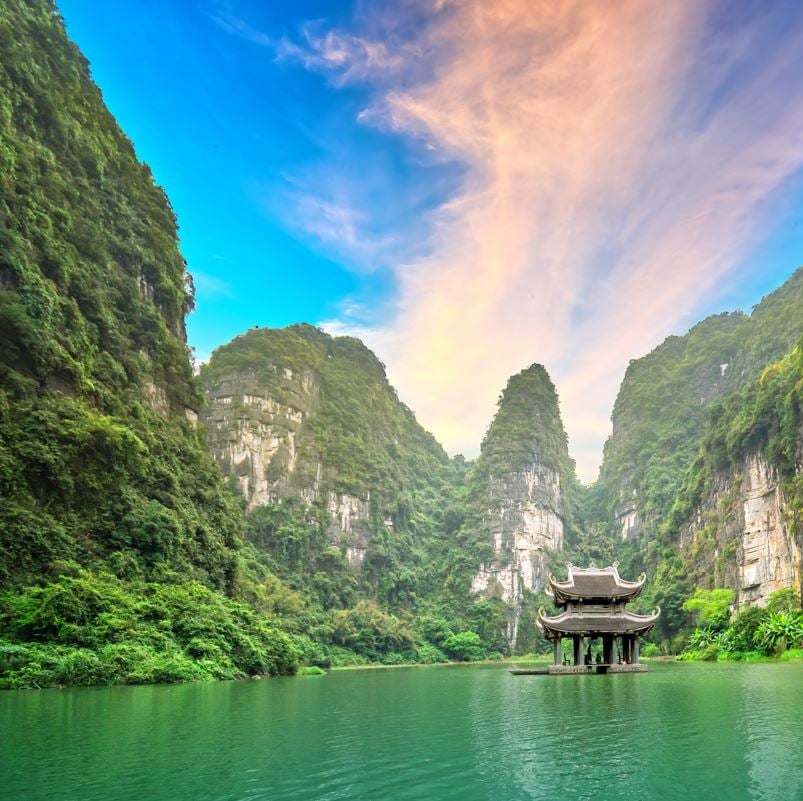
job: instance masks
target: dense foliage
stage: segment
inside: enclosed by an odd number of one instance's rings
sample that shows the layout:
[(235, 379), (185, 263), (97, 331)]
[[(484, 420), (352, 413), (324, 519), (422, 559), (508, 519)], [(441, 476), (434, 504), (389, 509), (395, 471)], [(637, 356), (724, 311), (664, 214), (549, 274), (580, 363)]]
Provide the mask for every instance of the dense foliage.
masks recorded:
[(803, 612), (800, 605), (800, 597), (793, 588), (772, 593), (766, 607), (746, 607), (732, 618), (729, 606), (733, 600), (733, 591), (725, 589), (699, 590), (683, 605), (686, 610), (698, 613), (697, 626), (691, 634), (686, 648), (678, 658), (683, 661), (713, 660), (728, 661), (740, 661), (772, 656), (798, 656), (803, 645)]
[(294, 640), (247, 606), (229, 599), (198, 582), (124, 582), (108, 573), (91, 573), (67, 564), (60, 578), (0, 597), (0, 625), (7, 638), (0, 640), (0, 686), (17, 687), (86, 684), (172, 682), (294, 672), (301, 652)]
[[(678, 651), (692, 631), (689, 616), (682, 611), (682, 603), (696, 587), (711, 589), (736, 558), (737, 542), (725, 541), (725, 522), (733, 509), (712, 510), (704, 515), (694, 548), (678, 551), (678, 534), (717, 487), (741, 474), (746, 456), (762, 453), (780, 477), (785, 494), (790, 526), (800, 542), (800, 516), (803, 505), (803, 481), (796, 467), (803, 413), (803, 368), (800, 344), (795, 344), (803, 332), (803, 269), (798, 269), (784, 285), (761, 301), (749, 316), (738, 313), (709, 317), (683, 337), (672, 337), (647, 356), (630, 364), (613, 413), (614, 433), (607, 443), (599, 481), (587, 495), (587, 518), (608, 531), (625, 572), (635, 574), (645, 568), (652, 579), (640, 603), (661, 605), (662, 617), (653, 635), (666, 651)], [(614, 515), (628, 509), (637, 510), (645, 529), (634, 541), (622, 542)]]
[[(0, 310), (0, 586), (4, 591), (0, 605), (0, 682), (13, 686), (120, 681), (157, 681), (295, 669), (294, 652), (275, 631), (232, 601), (243, 525), (241, 513), (189, 418), (200, 404), (184, 336), (184, 316), (192, 306), (192, 286), (177, 244), (176, 220), (165, 197), (105, 107), (82, 56), (66, 36), (61, 19), (51, 2), (10, 0), (0, 6)], [(181, 626), (196, 626), (193, 636)]]
[(649, 355), (630, 362), (613, 410), (613, 434), (606, 444), (599, 482), (602, 489), (600, 515), (611, 522), (616, 511), (635, 503), (649, 530), (656, 531), (666, 519), (683, 485), (687, 473), (697, 457), (708, 427), (712, 407), (758, 378), (769, 364), (781, 358), (792, 349), (803, 332), (803, 268), (797, 271), (784, 285), (762, 300), (748, 317), (740, 312), (709, 317), (691, 329), (686, 335), (670, 337)]
[(55, 560), (68, 558), (102, 566), (113, 560), (120, 572), (152, 577), (165, 570), (179, 570), (223, 590), (232, 580), (239, 527), (236, 511), (201, 440), (184, 415), (199, 404), (184, 337), (183, 318), (192, 303), (191, 287), (177, 243), (176, 222), (168, 202), (105, 107), (80, 54), (65, 36), (62, 22), (50, 2), (11, 2), (0, 9), (0, 236), (0, 490), (0, 581), (5, 583), (46, 575)]

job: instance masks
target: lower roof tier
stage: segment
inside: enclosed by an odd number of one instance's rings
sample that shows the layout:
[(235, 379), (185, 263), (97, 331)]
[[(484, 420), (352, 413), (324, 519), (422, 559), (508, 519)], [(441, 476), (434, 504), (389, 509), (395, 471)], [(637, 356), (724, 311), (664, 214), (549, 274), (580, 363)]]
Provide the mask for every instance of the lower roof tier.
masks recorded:
[(660, 614), (660, 609), (655, 609), (651, 615), (641, 615), (628, 612), (619, 613), (583, 614), (567, 611), (555, 616), (546, 616), (542, 608), (538, 613), (537, 622), (539, 627), (546, 637), (551, 638), (565, 634), (580, 634), (594, 636), (605, 634), (621, 634), (630, 633), (643, 635), (650, 631), (656, 622)]

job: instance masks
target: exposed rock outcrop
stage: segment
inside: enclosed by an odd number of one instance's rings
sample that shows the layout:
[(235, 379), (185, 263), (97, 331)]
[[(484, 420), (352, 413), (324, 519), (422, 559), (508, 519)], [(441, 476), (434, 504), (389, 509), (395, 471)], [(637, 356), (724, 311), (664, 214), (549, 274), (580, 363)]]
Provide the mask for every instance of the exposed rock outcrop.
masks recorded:
[(516, 646), (524, 591), (538, 592), (545, 587), (549, 573), (550, 553), (563, 548), (567, 507), (566, 490), (575, 483), (573, 465), (568, 456), (566, 437), (560, 418), (557, 395), (548, 374), (542, 366), (534, 365), (511, 378), (500, 400), (498, 412), (483, 443), (475, 474), (475, 490), (483, 506), (483, 516), (493, 547), (493, 561), (480, 565), (472, 583), (472, 591), (486, 597), (499, 597), (509, 605), (507, 640), (512, 651)]
[(254, 329), (216, 352), (202, 372), (208, 403), (202, 417), (214, 458), (229, 481), (245, 499), (248, 511), (293, 499), (324, 517), (328, 541), (341, 546), (350, 565), (357, 570), (364, 562), (377, 527), (393, 532), (397, 495), (409, 488), (416, 469), (412, 461), (446, 463), (446, 454), (400, 402), (386, 379), (383, 366), (361, 342), (347, 337), (334, 338), (311, 326), (303, 325), (282, 329)]
[(258, 372), (253, 369), (230, 372), (206, 387), (208, 404), (202, 415), (212, 452), (222, 471), (238, 489), (246, 500), (248, 510), (270, 503), (276, 503), (292, 494), (297, 495), (309, 503), (318, 502), (322, 467), (320, 463), (302, 465), (304, 469), (299, 471), (299, 451), (305, 423), (320, 405), (320, 386), (311, 370), (296, 371), (276, 365), (263, 365)]
[(791, 587), (801, 590), (801, 545), (796, 535), (803, 521), (794, 519), (795, 512), (790, 507), (776, 470), (759, 453), (747, 456), (737, 471), (719, 476), (711, 492), (695, 512), (692, 522), (681, 531), (680, 542), (681, 550), (701, 576), (714, 576), (716, 585), (732, 588), (736, 592), (735, 605), (764, 605), (772, 592)]

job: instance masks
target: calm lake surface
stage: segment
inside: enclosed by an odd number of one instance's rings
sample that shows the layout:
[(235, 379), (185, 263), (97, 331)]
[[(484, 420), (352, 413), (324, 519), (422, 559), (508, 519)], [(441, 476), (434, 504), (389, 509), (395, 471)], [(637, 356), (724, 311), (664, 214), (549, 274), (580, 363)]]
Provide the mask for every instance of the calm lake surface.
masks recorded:
[(704, 799), (797, 801), (803, 798), (803, 664), (652, 664), (647, 675), (587, 676), (512, 676), (505, 666), (452, 666), (344, 671), (319, 677), (175, 686), (0, 692), (0, 797), (5, 801), (55, 799), (83, 801), (320, 800), (483, 799), (595, 799)]

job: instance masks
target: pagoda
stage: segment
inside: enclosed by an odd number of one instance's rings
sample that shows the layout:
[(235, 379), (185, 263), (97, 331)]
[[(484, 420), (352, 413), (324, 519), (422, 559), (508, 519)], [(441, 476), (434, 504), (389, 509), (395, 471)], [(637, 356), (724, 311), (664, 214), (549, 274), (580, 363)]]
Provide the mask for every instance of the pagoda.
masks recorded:
[[(553, 663), (549, 668), (549, 674), (573, 673), (646, 672), (646, 665), (639, 663), (639, 639), (650, 631), (659, 617), (660, 610), (656, 609), (649, 615), (634, 614), (626, 609), (626, 604), (639, 596), (647, 579), (644, 573), (635, 581), (625, 581), (618, 575), (618, 561), (609, 566), (602, 568), (579, 568), (567, 562), (568, 580), (560, 582), (552, 575), (545, 591), (555, 605), (564, 610), (557, 615), (547, 616), (542, 608), (538, 613), (537, 623), (544, 636), (553, 642)], [(563, 660), (562, 639), (571, 636), (573, 643), (573, 659)], [(594, 663), (591, 659), (591, 640), (602, 639), (602, 652)]]

